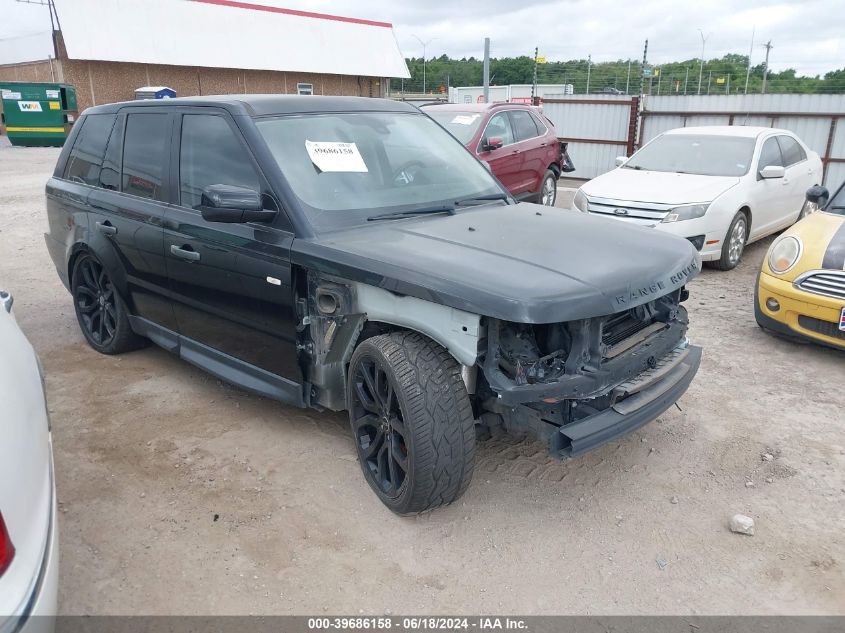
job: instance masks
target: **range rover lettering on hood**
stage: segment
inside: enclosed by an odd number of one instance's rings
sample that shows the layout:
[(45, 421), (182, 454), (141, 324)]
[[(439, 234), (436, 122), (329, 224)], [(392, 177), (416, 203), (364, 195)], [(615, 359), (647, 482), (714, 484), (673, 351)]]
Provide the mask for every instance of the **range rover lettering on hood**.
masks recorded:
[(616, 305), (623, 308), (627, 306), (631, 303), (641, 303), (643, 298), (654, 296), (661, 296), (673, 288), (683, 284), (689, 278), (699, 269), (696, 261), (692, 262), (668, 277), (668, 281), (659, 280), (647, 286), (638, 287), (633, 289), (626, 295), (618, 295), (614, 298)]

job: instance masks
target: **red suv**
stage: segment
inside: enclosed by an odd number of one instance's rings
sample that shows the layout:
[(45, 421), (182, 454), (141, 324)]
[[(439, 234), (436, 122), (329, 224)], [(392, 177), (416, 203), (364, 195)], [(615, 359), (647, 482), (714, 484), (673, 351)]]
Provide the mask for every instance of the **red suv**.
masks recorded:
[(535, 107), (510, 103), (488, 104), (435, 104), (422, 107), (423, 111), (450, 132), (480, 159), (489, 164), (493, 173), (514, 196), (521, 200), (529, 199), (548, 206), (554, 206), (556, 195), (556, 181), (563, 171), (570, 171), (564, 145), (558, 141), (553, 124)]

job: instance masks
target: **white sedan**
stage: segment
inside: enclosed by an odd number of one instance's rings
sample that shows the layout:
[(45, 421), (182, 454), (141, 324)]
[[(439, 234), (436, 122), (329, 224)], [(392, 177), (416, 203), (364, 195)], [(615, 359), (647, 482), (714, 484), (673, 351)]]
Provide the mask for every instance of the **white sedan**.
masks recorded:
[(54, 618), (34, 617), (55, 615), (57, 606), (58, 561), (58, 542), (51, 434), (45, 401), (40, 367), (35, 352), (17, 325), (12, 310), (12, 296), (0, 289), (0, 429), (0, 564), (0, 633), (32, 633), (52, 630)]
[(736, 126), (710, 126), (673, 129), (657, 136), (629, 158), (617, 158), (619, 167), (584, 184), (576, 193), (573, 204), (577, 210), (650, 227), (686, 238), (700, 251), (702, 259), (723, 270), (733, 269), (739, 262), (745, 245), (790, 226), (804, 215), (805, 191), (822, 182), (822, 163), (818, 155), (792, 133), (782, 129)]

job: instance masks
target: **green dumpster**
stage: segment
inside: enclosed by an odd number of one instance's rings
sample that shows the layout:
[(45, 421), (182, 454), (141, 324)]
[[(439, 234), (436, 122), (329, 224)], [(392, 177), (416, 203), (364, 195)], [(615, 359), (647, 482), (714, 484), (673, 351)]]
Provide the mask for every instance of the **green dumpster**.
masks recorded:
[(0, 82), (0, 96), (2, 100), (2, 122), (12, 145), (25, 146), (62, 146), (77, 116), (77, 102), (75, 88), (70, 85), (58, 83)]

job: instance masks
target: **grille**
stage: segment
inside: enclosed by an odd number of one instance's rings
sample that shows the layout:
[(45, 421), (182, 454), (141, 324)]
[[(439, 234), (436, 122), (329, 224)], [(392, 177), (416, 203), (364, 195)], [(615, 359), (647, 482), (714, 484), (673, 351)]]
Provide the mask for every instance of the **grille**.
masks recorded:
[(803, 290), (817, 294), (838, 298), (845, 299), (845, 272), (829, 271), (811, 273), (798, 280), (795, 285)]
[(632, 316), (630, 311), (611, 316), (605, 322), (602, 329), (602, 342), (609, 347), (614, 345), (634, 335), (649, 326), (651, 322), (645, 322)]
[(802, 315), (799, 315), (798, 322), (800, 326), (808, 330), (833, 338), (841, 340), (845, 340), (845, 331), (838, 330), (838, 324)]

